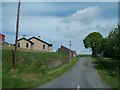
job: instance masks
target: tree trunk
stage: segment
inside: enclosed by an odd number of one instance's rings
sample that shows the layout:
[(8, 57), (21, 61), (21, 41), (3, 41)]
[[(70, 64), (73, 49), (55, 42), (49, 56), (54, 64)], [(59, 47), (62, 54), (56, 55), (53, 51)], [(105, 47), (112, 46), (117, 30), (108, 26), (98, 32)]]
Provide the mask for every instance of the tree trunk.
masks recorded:
[(94, 47), (92, 45), (92, 57), (94, 57)]
[(93, 45), (92, 47), (92, 57), (95, 57), (96, 55), (95, 47)]

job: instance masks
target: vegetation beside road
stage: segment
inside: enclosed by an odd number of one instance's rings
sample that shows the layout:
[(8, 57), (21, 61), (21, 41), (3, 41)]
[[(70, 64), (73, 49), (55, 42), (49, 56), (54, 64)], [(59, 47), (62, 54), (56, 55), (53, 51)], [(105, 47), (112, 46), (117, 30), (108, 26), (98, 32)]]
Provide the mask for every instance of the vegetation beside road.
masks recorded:
[(115, 89), (119, 88), (118, 90), (120, 90), (120, 70), (119, 68), (119, 71), (117, 67), (120, 67), (120, 61), (118, 59), (110, 58), (100, 58), (96, 57), (98, 58), (94, 58), (93, 62), (95, 63), (95, 66), (102, 80), (106, 83), (112, 88), (117, 88)]
[[(2, 89), (2, 65), (0, 65), (0, 90)], [(0, 62), (1, 64), (1, 60)]]
[(119, 24), (114, 28), (113, 29), (110, 33), (109, 33), (107, 37), (103, 38), (102, 34), (98, 32), (93, 32), (87, 35), (83, 41), (84, 47), (87, 49), (91, 49), (92, 53), (92, 55), (93, 57), (98, 56), (108, 57), (113, 58), (120, 58), (120, 53), (119, 55), (120, 51), (120, 26)]
[(91, 57), (91, 55), (89, 54), (81, 54), (78, 56), (83, 57)]
[[(119, 90), (120, 90), (120, 53), (119, 55), (120, 51), (120, 24), (119, 24), (110, 31), (112, 32), (109, 32), (108, 36), (104, 38), (101, 33), (97, 32), (93, 32), (87, 35), (83, 41), (84, 47), (87, 49), (91, 49), (92, 53), (92, 56), (96, 58), (94, 61), (95, 65), (96, 63), (96, 68), (98, 71), (98, 72), (103, 80), (109, 85), (113, 88), (119, 88)], [(104, 57), (108, 57), (109, 58), (104, 58)], [(99, 55), (99, 59), (98, 57)]]
[(42, 84), (47, 82), (57, 77), (63, 73), (67, 70), (73, 65), (77, 62), (78, 58), (79, 57), (75, 58), (68, 63), (62, 65), (56, 68), (49, 69), (47, 65), (45, 64), (48, 59), (52, 60), (53, 59), (63, 59), (67, 57), (65, 54), (60, 53), (56, 52), (58, 53), (39, 52), (18, 51), (17, 54), (18, 59), (17, 60), (17, 69), (13, 69), (12, 67), (13, 63), (13, 50), (11, 49), (3, 49), (2, 52), (2, 80), (2, 87), (5, 88), (32, 88), (37, 87)]

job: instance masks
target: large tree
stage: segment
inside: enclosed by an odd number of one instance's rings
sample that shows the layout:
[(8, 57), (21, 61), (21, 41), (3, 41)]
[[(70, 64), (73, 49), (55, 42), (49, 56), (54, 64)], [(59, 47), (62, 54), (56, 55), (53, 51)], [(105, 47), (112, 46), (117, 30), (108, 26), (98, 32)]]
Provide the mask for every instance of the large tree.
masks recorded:
[(92, 33), (91, 33), (85, 37), (85, 39), (83, 41), (85, 48), (88, 48), (92, 50), (92, 56), (96, 56), (96, 55), (101, 53), (102, 51), (101, 50), (102, 46), (101, 48), (102, 45), (101, 44), (103, 40), (103, 36), (98, 32), (94, 32)]
[(119, 26), (115, 28), (111, 31), (106, 39), (106, 44), (103, 46), (105, 47), (104, 50), (104, 56), (111, 57), (119, 57), (120, 59), (120, 53), (119, 55), (120, 49), (120, 25), (117, 25)]

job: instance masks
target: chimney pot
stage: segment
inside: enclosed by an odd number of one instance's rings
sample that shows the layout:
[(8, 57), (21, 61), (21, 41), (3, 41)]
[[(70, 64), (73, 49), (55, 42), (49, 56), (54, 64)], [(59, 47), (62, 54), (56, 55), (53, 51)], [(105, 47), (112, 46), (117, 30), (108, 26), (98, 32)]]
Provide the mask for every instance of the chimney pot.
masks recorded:
[(38, 36), (38, 40), (39, 39), (42, 37)]
[(26, 38), (26, 35), (24, 33), (23, 38)]

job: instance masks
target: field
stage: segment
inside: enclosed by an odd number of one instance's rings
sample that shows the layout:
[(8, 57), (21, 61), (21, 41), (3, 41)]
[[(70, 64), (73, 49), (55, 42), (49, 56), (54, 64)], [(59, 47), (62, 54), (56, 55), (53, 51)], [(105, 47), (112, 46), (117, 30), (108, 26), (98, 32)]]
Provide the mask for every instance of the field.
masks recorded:
[(89, 54), (81, 54), (78, 56), (83, 57), (91, 57), (91, 55)]
[(120, 90), (120, 62), (118, 59), (112, 58), (95, 58), (93, 62), (95, 63), (95, 66), (98, 72), (101, 77), (101, 79), (105, 82), (112, 88), (117, 88), (115, 89), (119, 88), (118, 90)]
[(17, 68), (15, 69), (13, 69), (13, 58), (14, 54), (12, 49), (3, 49), (2, 52), (2, 76), (3, 74), (2, 81), (2, 87), (5, 88), (34, 88), (40, 86), (40, 85), (49, 81), (59, 76), (67, 70), (73, 65), (77, 62), (78, 58), (72, 58), (74, 59), (70, 62), (62, 65), (56, 68), (49, 69), (47, 65), (46, 66), (46, 62), (49, 58), (50, 60), (55, 59), (63, 59), (68, 57), (64, 54), (56, 52), (48, 53), (50, 52), (39, 52), (23, 51), (18, 51), (17, 54)]

